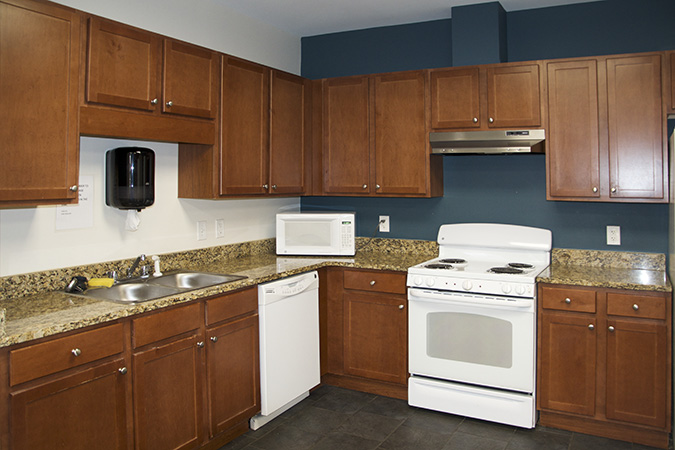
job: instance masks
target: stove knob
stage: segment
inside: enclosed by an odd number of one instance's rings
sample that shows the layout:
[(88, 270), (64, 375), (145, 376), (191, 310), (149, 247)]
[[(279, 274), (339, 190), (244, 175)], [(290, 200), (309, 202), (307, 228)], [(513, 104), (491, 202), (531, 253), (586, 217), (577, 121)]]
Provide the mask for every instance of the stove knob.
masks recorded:
[(429, 276), (426, 280), (426, 285), (430, 287), (434, 285), (435, 283), (435, 282), (434, 278), (430, 277)]
[(525, 293), (526, 289), (526, 287), (522, 285), (517, 285), (515, 290), (518, 295), (522, 295)]
[(418, 276), (417, 276), (413, 278), (413, 282), (416, 286), (420, 286), (423, 282), (423, 281), (422, 277)]
[(502, 287), (502, 289), (503, 293), (508, 294), (510, 293), (512, 288), (511, 285), (507, 284), (503, 284)]
[(463, 284), (462, 282), (462, 287), (463, 289), (468, 291), (472, 289), (473, 287), (473, 283), (469, 280), (464, 280)]

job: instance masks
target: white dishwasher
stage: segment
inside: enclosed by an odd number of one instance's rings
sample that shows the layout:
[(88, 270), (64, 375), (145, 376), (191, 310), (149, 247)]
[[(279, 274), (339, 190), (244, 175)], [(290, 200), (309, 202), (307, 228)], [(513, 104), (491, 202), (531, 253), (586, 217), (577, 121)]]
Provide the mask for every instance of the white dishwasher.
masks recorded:
[(250, 419), (250, 428), (256, 430), (308, 396), (309, 390), (320, 384), (319, 340), (318, 285), (318, 273), (315, 271), (260, 285), (258, 289), (260, 346), (261, 398), (261, 413)]

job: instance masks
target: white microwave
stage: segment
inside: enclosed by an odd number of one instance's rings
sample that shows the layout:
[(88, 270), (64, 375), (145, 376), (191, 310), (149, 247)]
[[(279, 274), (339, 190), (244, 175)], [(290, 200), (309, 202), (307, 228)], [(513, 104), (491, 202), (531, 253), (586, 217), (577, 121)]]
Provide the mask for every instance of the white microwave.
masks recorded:
[(311, 213), (281, 213), (276, 215), (276, 255), (340, 255), (351, 256), (355, 254), (355, 213)]

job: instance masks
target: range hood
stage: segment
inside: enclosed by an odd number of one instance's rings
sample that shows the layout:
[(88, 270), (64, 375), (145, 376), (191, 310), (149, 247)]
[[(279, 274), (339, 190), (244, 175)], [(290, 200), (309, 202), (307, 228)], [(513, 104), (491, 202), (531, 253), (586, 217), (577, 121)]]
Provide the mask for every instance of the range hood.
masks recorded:
[(541, 129), (534, 130), (499, 130), (477, 131), (447, 132), (431, 132), (429, 136), (433, 154), (492, 154), (525, 153), (544, 153), (545, 130)]

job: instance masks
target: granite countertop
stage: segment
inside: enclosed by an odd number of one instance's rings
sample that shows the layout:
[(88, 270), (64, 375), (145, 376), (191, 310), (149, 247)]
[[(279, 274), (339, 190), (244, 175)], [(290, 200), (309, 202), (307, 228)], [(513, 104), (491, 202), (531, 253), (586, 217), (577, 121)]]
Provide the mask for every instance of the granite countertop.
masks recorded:
[(611, 252), (601, 251), (553, 249), (551, 265), (537, 277), (537, 282), (542, 283), (621, 289), (666, 292), (672, 292), (672, 286), (667, 276), (665, 268), (665, 255), (623, 252)]
[(177, 269), (243, 275), (248, 278), (221, 285), (187, 292), (181, 294), (132, 305), (101, 301), (65, 293), (63, 290), (45, 291), (17, 297), (6, 298), (0, 302), (0, 320), (4, 311), (4, 324), (0, 323), (0, 348), (64, 332), (114, 320), (247, 287), (328, 266), (350, 267), (364, 269), (389, 270), (405, 272), (407, 268), (436, 256), (433, 246), (423, 245), (413, 251), (391, 251), (377, 246), (369, 251), (358, 251), (355, 257), (279, 257), (271, 253), (228, 256), (221, 258), (202, 258), (186, 259)]

